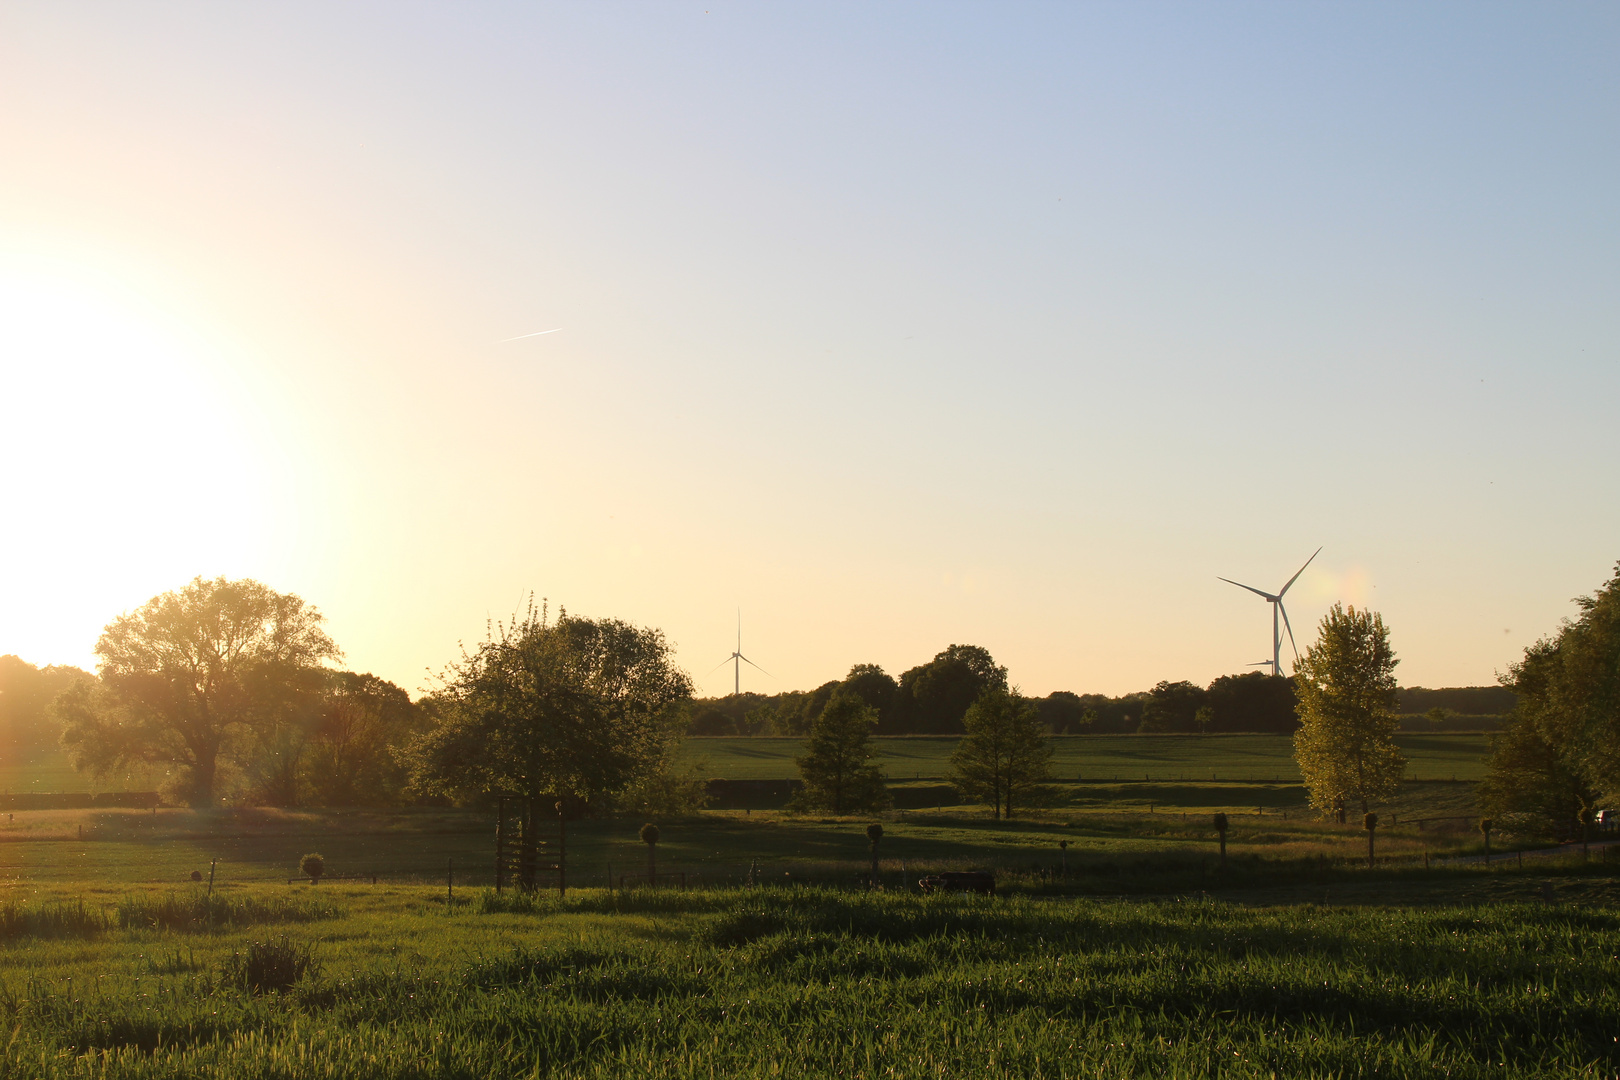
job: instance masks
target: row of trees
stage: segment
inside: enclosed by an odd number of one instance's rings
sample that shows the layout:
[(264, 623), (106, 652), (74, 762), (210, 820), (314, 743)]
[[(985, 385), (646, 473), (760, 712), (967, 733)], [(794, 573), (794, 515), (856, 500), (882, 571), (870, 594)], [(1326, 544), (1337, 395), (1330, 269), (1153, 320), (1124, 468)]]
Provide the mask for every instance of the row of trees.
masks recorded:
[[(1053, 795), (1048, 785), (1052, 750), (1049, 734), (1032, 702), (1005, 687), (993, 686), (984, 689), (964, 712), (963, 733), (952, 753), (950, 779), (960, 796), (989, 806), (997, 819), (1014, 816), (1015, 810), (1048, 803)], [(814, 722), (806, 742), (805, 753), (796, 759), (802, 785), (788, 809), (801, 812), (866, 813), (886, 810), (892, 802), (881, 767), (874, 762), (870, 740), (878, 728), (878, 711), (850, 689), (838, 689)]]
[[(223, 795), (270, 805), (380, 805), (424, 798), (471, 799), (497, 792), (547, 800), (569, 813), (610, 798), (657, 811), (691, 799), (699, 780), (671, 776), (667, 767), (684, 723), (678, 706), (690, 698), (690, 679), (673, 664), (662, 634), (620, 622), (548, 615), (544, 607), (492, 628), (487, 641), (446, 670), (439, 690), (417, 702), (387, 680), (330, 667), (341, 655), (317, 609), (256, 582), (199, 579), (109, 623), (97, 643), (98, 675), (33, 671), (33, 683), (0, 665), (12, 683), (58, 690), (50, 710), (75, 766), (102, 778), (141, 767), (165, 775), (170, 793), (197, 806), (217, 805)], [(38, 698), (8, 692), (2, 700), (14, 711)]]

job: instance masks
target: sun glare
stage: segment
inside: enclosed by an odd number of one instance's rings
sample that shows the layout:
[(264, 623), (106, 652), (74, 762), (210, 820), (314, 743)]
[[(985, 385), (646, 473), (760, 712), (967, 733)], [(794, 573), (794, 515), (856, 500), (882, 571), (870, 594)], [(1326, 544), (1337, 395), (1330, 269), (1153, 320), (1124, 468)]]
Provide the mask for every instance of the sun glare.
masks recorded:
[(16, 653), (31, 661), (88, 664), (97, 630), (114, 615), (199, 574), (234, 573), (259, 563), (272, 537), (273, 512), (264, 496), (273, 470), (254, 434), (258, 422), (233, 394), (209, 348), (135, 293), (89, 274), (13, 262), (0, 263), (0, 358), (6, 405), (0, 443), (7, 469), (5, 524), (0, 539), (0, 653)]

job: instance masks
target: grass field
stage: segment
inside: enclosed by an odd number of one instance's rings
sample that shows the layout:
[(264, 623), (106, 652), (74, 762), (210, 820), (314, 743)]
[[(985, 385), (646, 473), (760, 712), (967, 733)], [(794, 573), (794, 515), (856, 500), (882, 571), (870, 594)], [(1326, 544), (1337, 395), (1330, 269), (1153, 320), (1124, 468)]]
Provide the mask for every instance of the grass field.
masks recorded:
[[(19, 1077), (701, 1077), (1431, 1077), (1613, 1076), (1620, 1063), (1612, 1022), (1620, 1012), (1620, 919), (1613, 908), (1560, 902), (1412, 907), (1249, 907), (1198, 898), (1159, 902), (1018, 897), (978, 898), (787, 888), (577, 894), (565, 902), (477, 894), (453, 906), (427, 887), (231, 886), (209, 907), (190, 889), (127, 894), (111, 909), (42, 900), (0, 908), (0, 1015), (9, 1031), (2, 1073)], [(1567, 892), (1598, 883), (1591, 873), (1522, 882)]]
[[(1007, 823), (965, 807), (885, 814), (878, 892), (866, 891), (868, 819), (716, 811), (663, 822), (658, 865), (666, 885), (684, 876), (693, 889), (607, 889), (608, 869), (634, 877), (647, 863), (634, 819), (579, 821), (569, 829), (569, 898), (490, 892), (491, 817), (475, 811), (30, 811), (0, 817), (0, 1022), (8, 1031), (0, 1077), (550, 1077), (1615, 1076), (1620, 1059), (1611, 1024), (1620, 1002), (1620, 859), (1578, 858), (1424, 867), (1424, 858), (1476, 851), (1477, 832), (1396, 825), (1379, 832), (1380, 867), (1365, 869), (1365, 833), (1308, 815), (1222, 802), (1295, 788), (1208, 781), (1200, 785), (1089, 785), (1105, 808), (1054, 808)], [(1233, 814), (1224, 870), (1205, 811), (1119, 810), (1125, 788), (1186, 791)], [(998, 870), (998, 897), (920, 896), (914, 883), (925, 871), (972, 866)], [(1413, 814), (1467, 795), (1470, 784), (1409, 784), (1401, 796)], [(288, 885), (302, 853), (321, 850), (336, 881)], [(214, 897), (186, 879), (219, 859)], [(445, 870), (453, 860), (458, 887), (448, 903)]]
[[(1119, 736), (1054, 736), (1054, 772), (1059, 778), (1092, 781), (1194, 780), (1299, 781), (1291, 737), (1274, 735), (1127, 735)], [(682, 761), (700, 764), (707, 775), (730, 779), (790, 779), (797, 775), (792, 759), (802, 752), (802, 739), (776, 737), (692, 737), (681, 748)], [(1409, 759), (1408, 775), (1414, 779), (1442, 780), (1481, 780), (1489, 737), (1478, 733), (1401, 735), (1396, 739)], [(952, 737), (916, 737), (874, 738), (877, 758), (893, 780), (944, 777), (956, 740)]]
[[(1054, 770), (1060, 778), (1093, 781), (1191, 780), (1298, 781), (1290, 737), (1271, 735), (1128, 735), (1120, 736), (1054, 736)], [(681, 746), (680, 761), (700, 764), (708, 776), (745, 780), (794, 778), (797, 774), (792, 759), (801, 752), (802, 740), (792, 738), (692, 737)], [(156, 789), (163, 776), (137, 769), (99, 783), (74, 771), (61, 751), (50, 751), (19, 760), (0, 761), (0, 792), (76, 792)], [(1397, 740), (1409, 757), (1408, 775), (1416, 779), (1479, 780), (1489, 737), (1478, 733), (1400, 735)], [(946, 774), (954, 737), (875, 738), (877, 756), (893, 780), (940, 778)]]

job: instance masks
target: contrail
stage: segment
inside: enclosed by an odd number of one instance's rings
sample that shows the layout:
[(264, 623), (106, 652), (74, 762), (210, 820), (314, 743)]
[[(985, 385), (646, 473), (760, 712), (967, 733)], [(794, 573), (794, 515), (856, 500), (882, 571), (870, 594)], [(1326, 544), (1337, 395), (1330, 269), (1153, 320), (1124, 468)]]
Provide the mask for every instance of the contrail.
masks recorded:
[(546, 334), (557, 332), (563, 328), (554, 328), (550, 330), (536, 332), (499, 340), (494, 344), (500, 344)]

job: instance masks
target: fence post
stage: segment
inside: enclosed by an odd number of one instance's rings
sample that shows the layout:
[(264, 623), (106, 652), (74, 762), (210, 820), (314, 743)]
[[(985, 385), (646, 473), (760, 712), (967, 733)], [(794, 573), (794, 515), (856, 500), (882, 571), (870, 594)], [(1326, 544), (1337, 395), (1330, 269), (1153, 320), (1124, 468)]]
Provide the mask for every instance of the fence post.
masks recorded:
[(447, 911), (450, 904), (453, 903), (453, 858), (447, 859)]
[(217, 859), (211, 861), (210, 866), (207, 895), (211, 898), (213, 889)]

